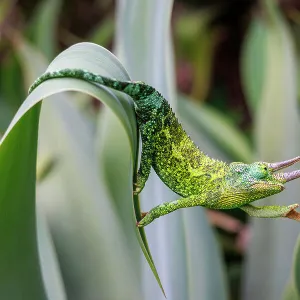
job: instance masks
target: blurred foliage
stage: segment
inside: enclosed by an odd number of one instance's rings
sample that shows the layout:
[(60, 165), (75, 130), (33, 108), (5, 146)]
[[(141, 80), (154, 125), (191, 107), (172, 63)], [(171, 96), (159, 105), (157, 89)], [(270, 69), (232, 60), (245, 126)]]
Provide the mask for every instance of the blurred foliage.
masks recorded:
[[(169, 99), (186, 129), (200, 148), (211, 156), (228, 161), (279, 160), (299, 155), (300, 146), (298, 141), (300, 88), (300, 5), (298, 0), (253, 0), (175, 1), (158, 1), (148, 0), (143, 3), (133, 0), (114, 1), (52, 0), (20, 0), (0, 2), (0, 133), (3, 134), (26, 96), (26, 91), (31, 82), (46, 69), (48, 63), (60, 52), (75, 43), (89, 41), (115, 50), (124, 65), (114, 70), (105, 54), (91, 54), (88, 65), (106, 69), (115, 77), (129, 73), (134, 80), (144, 80), (157, 88)], [(0, 237), (4, 246), (0, 252), (1, 278), (0, 295), (10, 295), (10, 299), (42, 299), (47, 293), (48, 299), (164, 299), (140, 252), (132, 219), (132, 200), (138, 212), (138, 199), (132, 199), (130, 190), (132, 166), (131, 158), (135, 136), (135, 122), (131, 108), (113, 94), (91, 90), (84, 85), (66, 82), (49, 87), (48, 91), (76, 87), (87, 94), (65, 94), (53, 97), (43, 105), (39, 137), (37, 168), (37, 231), (41, 273), (36, 256), (34, 201), (33, 182), (34, 153), (30, 152), (36, 142), (39, 107), (35, 107), (21, 119), (1, 145), (0, 158), (1, 171), (6, 180), (2, 180), (0, 186), (0, 199), (17, 199), (22, 194), (22, 201), (2, 203)], [(154, 262), (169, 299), (254, 299), (259, 300), (300, 299), (299, 259), (300, 245), (296, 241), (300, 225), (286, 221), (247, 220), (243, 212), (237, 210), (207, 213), (202, 209), (193, 208), (162, 218), (146, 229), (151, 255), (143, 231), (138, 237), (155, 274)], [(142, 206), (149, 208), (156, 203), (171, 200), (175, 195), (165, 189), (153, 175), (142, 195)], [(282, 197), (272, 197), (270, 202), (293, 203), (300, 191), (295, 182)], [(4, 285), (9, 281), (32, 294), (15, 294)], [(73, 64), (72, 57), (64, 59), (73, 66), (85, 55), (85, 48), (78, 48), (81, 54), (75, 53)], [(98, 102), (97, 97), (112, 107), (111, 112)], [(174, 63), (170, 29), (173, 35), (175, 58)], [(224, 258), (226, 281), (224, 277), (222, 259)], [(32, 276), (24, 275), (25, 270)]]

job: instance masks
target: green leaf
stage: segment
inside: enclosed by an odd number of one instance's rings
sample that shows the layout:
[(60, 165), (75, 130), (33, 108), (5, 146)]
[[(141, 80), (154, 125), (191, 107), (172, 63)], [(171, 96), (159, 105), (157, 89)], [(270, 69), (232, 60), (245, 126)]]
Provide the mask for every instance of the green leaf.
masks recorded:
[(249, 108), (251, 109), (252, 113), (255, 113), (261, 100), (265, 77), (267, 58), (266, 44), (268, 33), (267, 25), (264, 21), (260, 16), (254, 16), (250, 24), (243, 48), (242, 47), (241, 66), (242, 82)]
[(181, 58), (183, 57), (185, 61), (190, 62), (192, 66), (193, 80), (193, 85), (191, 93), (192, 98), (196, 101), (205, 101), (208, 94), (211, 82), (211, 73), (213, 69), (212, 65), (214, 56), (214, 51), (219, 33), (220, 31), (215, 27), (210, 25), (213, 19), (216, 15), (216, 9), (208, 9), (204, 10), (190, 11), (186, 13), (181, 13), (178, 17), (175, 23), (174, 33), (175, 37), (175, 48), (177, 51), (177, 57)]
[(36, 235), (35, 204), (35, 177), (36, 155), (38, 131), (38, 121), (40, 105), (37, 105), (26, 114), (7, 132), (5, 137), (1, 139), (0, 150), (0, 167), (3, 177), (0, 183), (0, 238), (3, 242), (0, 248), (0, 298), (5, 299), (46, 299), (44, 288), (40, 271), (38, 255)]
[[(41, 208), (37, 207), (37, 230), (38, 242), (39, 256), (40, 260), (43, 279), (47, 293), (48, 299), (63, 300), (67, 300), (64, 287), (60, 272), (59, 264), (57, 258), (54, 245), (52, 239), (45, 217), (41, 210)], [(41, 204), (41, 202), (38, 203)]]
[(294, 258), (293, 265), (293, 281), (294, 281), (298, 296), (300, 299), (300, 239), (298, 236), (298, 241), (295, 248)]
[(114, 20), (112, 17), (113, 16), (109, 16), (103, 20), (99, 25), (96, 25), (91, 34), (89, 40), (94, 43), (95, 43), (104, 47), (108, 47), (110, 42), (111, 42), (114, 34), (115, 25)]
[(300, 236), (299, 236), (295, 247), (292, 272), (291, 277), (291, 278), (285, 290), (283, 299), (286, 300), (299, 300), (300, 298)]
[(56, 44), (57, 40), (56, 35), (59, 18), (58, 19), (62, 4), (62, 0), (53, 0), (49, 1), (45, 0), (40, 2), (34, 14), (30, 25), (29, 32), (33, 39), (34, 43), (49, 60), (53, 58), (56, 52)]
[[(135, 115), (131, 107), (131, 103), (127, 97), (120, 97), (116, 98), (111, 96), (107, 97), (107, 92), (93, 84), (73, 79), (61, 79), (45, 82), (40, 86), (30, 95), (24, 103), (17, 117), (20, 116), (28, 109), (41, 99), (52, 94), (56, 91), (71, 90), (78, 90), (89, 94), (96, 98), (100, 99), (110, 107), (118, 116), (124, 128), (130, 142), (132, 159), (135, 159), (136, 138)], [(128, 76), (125, 70), (113, 55), (107, 50), (93, 44), (85, 43), (73, 46), (59, 55), (52, 63), (47, 70), (55, 70), (68, 67), (88, 69), (96, 73), (125, 80)], [(152, 269), (155, 273), (155, 268), (152, 262), (151, 258), (145, 245), (145, 238), (140, 237), (139, 240)]]

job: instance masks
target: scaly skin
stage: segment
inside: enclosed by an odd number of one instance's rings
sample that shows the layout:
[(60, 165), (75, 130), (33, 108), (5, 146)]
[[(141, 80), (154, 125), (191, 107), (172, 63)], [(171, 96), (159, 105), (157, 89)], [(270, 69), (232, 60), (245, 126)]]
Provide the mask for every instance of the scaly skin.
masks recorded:
[(135, 194), (141, 192), (150, 174), (151, 166), (163, 182), (172, 190), (182, 197), (178, 200), (164, 203), (143, 214), (142, 220), (136, 224), (141, 227), (148, 225), (155, 219), (181, 208), (196, 206), (202, 206), (215, 209), (221, 209), (240, 208), (252, 216), (268, 218), (286, 217), (300, 221), (300, 215), (295, 209), (299, 204), (287, 206), (268, 206), (256, 207), (248, 203), (281, 192), (284, 188), (283, 184), (300, 176), (300, 171), (273, 174), (277, 171), (300, 161), (300, 157), (278, 163), (272, 163), (256, 162), (251, 164), (235, 163), (227, 164), (209, 157), (196, 147), (184, 130), (164, 97), (152, 87), (142, 82), (124, 82), (105, 77), (80, 69), (64, 69), (56, 72), (45, 73), (35, 81), (29, 90), (29, 94), (44, 81), (55, 78), (75, 78), (99, 84), (125, 93), (132, 97), (142, 140), (142, 150), (141, 161), (135, 185)]

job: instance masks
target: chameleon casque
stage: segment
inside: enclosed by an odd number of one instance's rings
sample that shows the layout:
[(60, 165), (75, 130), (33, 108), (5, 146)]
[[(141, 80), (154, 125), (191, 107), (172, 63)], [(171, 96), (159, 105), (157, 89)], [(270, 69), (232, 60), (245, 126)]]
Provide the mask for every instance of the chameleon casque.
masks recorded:
[(300, 156), (292, 159), (277, 163), (255, 162), (251, 164), (246, 164), (239, 162), (227, 163), (208, 157), (196, 146), (183, 129), (167, 101), (158, 91), (142, 82), (124, 82), (101, 76), (82, 69), (63, 69), (59, 71), (45, 73), (35, 81), (29, 90), (30, 94), (40, 83), (53, 78), (76, 78), (102, 85), (122, 92), (130, 96), (133, 100), (139, 129), (142, 141), (142, 149), (140, 165), (137, 176), (137, 180), (134, 184), (134, 193), (137, 194), (141, 192), (149, 176), (152, 167), (163, 182), (173, 191), (182, 197), (178, 200), (161, 204), (155, 207), (148, 212), (143, 214), (143, 218), (136, 225), (142, 227), (151, 223), (154, 219), (172, 212), (180, 208), (199, 206), (215, 209), (225, 209), (240, 208), (253, 217), (271, 218), (284, 217), (300, 221), (300, 214), (295, 209), (300, 205), (296, 204), (285, 206), (264, 206), (256, 207), (249, 203), (279, 193), (284, 190), (284, 183), (300, 177), (300, 170), (284, 173), (274, 173), (277, 171), (292, 165), (300, 160)]

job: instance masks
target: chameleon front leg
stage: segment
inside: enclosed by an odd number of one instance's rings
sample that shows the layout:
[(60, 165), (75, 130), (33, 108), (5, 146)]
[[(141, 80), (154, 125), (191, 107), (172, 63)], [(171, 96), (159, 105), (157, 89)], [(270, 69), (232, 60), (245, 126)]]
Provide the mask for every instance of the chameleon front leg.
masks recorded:
[(299, 221), (300, 221), (300, 213), (295, 210), (300, 205), (298, 204), (294, 204), (287, 206), (260, 206), (258, 207), (248, 204), (241, 207), (239, 208), (241, 209), (251, 216), (255, 217), (264, 218), (272, 218), (285, 217)]
[(181, 198), (177, 200), (170, 202), (166, 202), (155, 207), (145, 214), (141, 221), (137, 222), (137, 226), (139, 227), (143, 227), (149, 224), (157, 218), (163, 216), (181, 208), (196, 206), (203, 206), (207, 203), (206, 202), (204, 198), (198, 195), (194, 195), (196, 196), (190, 196), (186, 198)]

